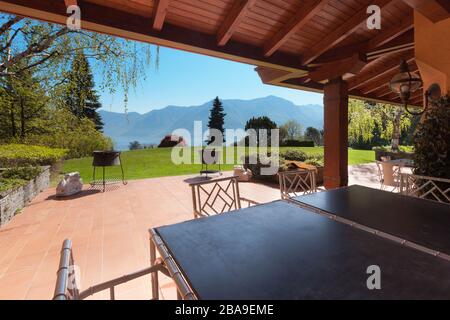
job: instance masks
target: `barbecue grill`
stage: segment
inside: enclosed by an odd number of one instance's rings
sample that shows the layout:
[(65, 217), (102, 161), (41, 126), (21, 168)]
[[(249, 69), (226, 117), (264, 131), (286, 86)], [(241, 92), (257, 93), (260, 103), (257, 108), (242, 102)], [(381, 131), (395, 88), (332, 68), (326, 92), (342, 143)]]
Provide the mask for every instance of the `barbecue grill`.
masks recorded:
[[(112, 184), (121, 183), (126, 186), (127, 182), (125, 179), (124, 172), (121, 159), (121, 152), (117, 151), (93, 151), (93, 179), (91, 183), (92, 187), (100, 185), (103, 186), (103, 192), (105, 192), (107, 184)], [(113, 178), (106, 178), (106, 167), (111, 167), (113, 166), (120, 166), (121, 170), (121, 179)], [(102, 170), (102, 179), (97, 181), (96, 176), (96, 168), (101, 166)]]

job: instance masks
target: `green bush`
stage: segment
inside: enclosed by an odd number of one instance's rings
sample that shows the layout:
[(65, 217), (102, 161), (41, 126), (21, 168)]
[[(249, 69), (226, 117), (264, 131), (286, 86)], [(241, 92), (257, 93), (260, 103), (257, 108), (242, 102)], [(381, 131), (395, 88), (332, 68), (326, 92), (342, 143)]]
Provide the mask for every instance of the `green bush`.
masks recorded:
[(293, 140), (286, 140), (281, 142), (281, 146), (288, 147), (314, 147), (315, 145), (313, 141), (309, 141)]
[(35, 167), (27, 166), (28, 167), (9, 168), (1, 172), (0, 173), (0, 193), (5, 191), (12, 190), (25, 185), (31, 180), (37, 177), (42, 171), (39, 167)]
[[(400, 145), (399, 147), (399, 151), (401, 152), (414, 153), (414, 146), (406, 146)], [(372, 148), (373, 151), (377, 151), (392, 152), (391, 146), (378, 146)]]
[(112, 150), (113, 146), (112, 140), (96, 130), (95, 125), (91, 120), (84, 118), (80, 120), (68, 111), (63, 109), (53, 111), (55, 112), (52, 115), (53, 119), (50, 122), (51, 126), (46, 134), (32, 135), (27, 136), (25, 143), (33, 145), (40, 145), (60, 148), (69, 150), (65, 158), (79, 158), (87, 156), (91, 156), (93, 151), (98, 150)]
[(323, 167), (324, 165), (324, 156), (322, 155), (312, 155), (308, 157), (305, 162), (306, 164), (311, 165), (318, 167)]
[(1, 173), (1, 177), (7, 179), (17, 179), (26, 180), (28, 181), (33, 179), (41, 173), (42, 171), (40, 167), (34, 167), (28, 166), (26, 167), (8, 168)]
[(0, 145), (0, 167), (13, 167), (26, 166), (47, 165), (51, 165), (63, 158), (67, 155), (68, 150), (62, 149), (58, 149), (40, 146), (17, 144), (8, 144), (4, 145)]
[[(20, 179), (7, 179), (0, 177), (0, 194), (2, 193), (6, 191), (13, 190), (22, 186), (26, 185), (28, 181)], [(0, 195), (0, 199), (2, 196)]]
[(450, 179), (450, 96), (443, 97), (443, 98), (427, 112), (426, 116), (422, 122), (418, 124), (416, 132), (414, 137), (415, 147), (414, 161), (415, 162), (415, 174)]
[(302, 162), (308, 159), (308, 155), (304, 152), (299, 150), (288, 150), (282, 154), (280, 155), (286, 160), (294, 161), (298, 161)]

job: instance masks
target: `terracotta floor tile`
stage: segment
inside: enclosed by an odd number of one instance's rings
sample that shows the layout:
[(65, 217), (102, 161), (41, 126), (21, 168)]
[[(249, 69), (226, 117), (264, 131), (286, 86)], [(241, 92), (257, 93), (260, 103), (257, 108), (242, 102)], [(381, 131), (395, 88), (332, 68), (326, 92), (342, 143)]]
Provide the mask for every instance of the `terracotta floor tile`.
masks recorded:
[[(194, 176), (180, 176), (134, 181), (130, 181), (128, 185), (103, 193), (90, 190), (88, 185), (79, 197), (68, 199), (55, 199), (53, 189), (48, 189), (41, 194), (7, 225), (0, 228), (0, 299), (50, 299), (53, 294), (62, 242), (69, 237), (73, 242), (75, 264), (80, 268), (82, 290), (95, 284), (145, 268), (149, 263), (149, 245), (148, 230), (153, 227), (171, 224), (193, 219), (191, 191), (185, 180)], [(120, 286), (116, 293), (116, 299), (150, 299), (151, 295), (150, 277), (145, 277)], [(241, 196), (261, 202), (267, 202), (280, 199), (278, 187), (252, 183), (240, 183)], [(171, 279), (161, 275), (160, 280), (161, 297), (167, 299), (176, 299), (176, 289)], [(97, 294), (89, 299), (107, 299), (109, 292)], [(368, 177), (367, 183), (373, 183), (373, 177)], [(356, 167), (355, 172), (363, 170)]]

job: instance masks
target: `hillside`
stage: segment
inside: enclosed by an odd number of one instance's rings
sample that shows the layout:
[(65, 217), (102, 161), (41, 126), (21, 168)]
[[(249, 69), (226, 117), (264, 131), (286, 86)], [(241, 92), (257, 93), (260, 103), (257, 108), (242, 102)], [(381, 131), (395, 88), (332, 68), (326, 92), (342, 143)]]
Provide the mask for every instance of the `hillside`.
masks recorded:
[[(203, 121), (203, 132), (206, 128), (212, 101), (202, 105), (185, 107), (181, 106), (170, 106), (143, 114), (133, 112), (128, 114), (118, 113), (101, 110), (100, 113), (105, 124), (104, 132), (114, 140), (116, 149), (126, 150), (129, 142), (135, 140), (147, 144), (158, 143), (164, 135), (172, 132), (177, 129), (184, 128), (193, 134), (194, 121)], [(293, 119), (301, 123), (304, 128), (310, 126), (318, 128), (323, 128), (323, 106), (317, 105), (306, 105), (298, 106), (287, 100), (273, 96), (249, 100), (222, 100), (226, 114), (225, 125), (226, 129), (243, 129), (247, 120), (255, 116), (267, 116), (280, 125)]]

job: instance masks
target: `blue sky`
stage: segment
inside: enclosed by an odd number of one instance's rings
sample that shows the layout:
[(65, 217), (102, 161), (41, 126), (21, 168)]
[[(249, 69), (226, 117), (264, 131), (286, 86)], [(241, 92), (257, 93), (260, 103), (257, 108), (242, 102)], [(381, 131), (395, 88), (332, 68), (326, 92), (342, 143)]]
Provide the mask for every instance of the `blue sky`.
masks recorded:
[[(181, 51), (167, 48), (160, 48), (160, 63), (159, 70), (155, 70), (154, 65), (148, 67), (146, 80), (141, 82), (136, 89), (132, 89), (129, 96), (128, 111), (144, 113), (154, 109), (159, 109), (169, 105), (185, 106), (200, 105), (218, 96), (222, 99), (250, 99), (274, 95), (287, 99), (298, 105), (311, 104), (323, 104), (323, 96), (320, 94), (262, 84), (253, 66)], [(119, 92), (113, 96), (104, 92), (100, 92), (103, 109), (109, 111), (124, 112), (123, 93)]]

